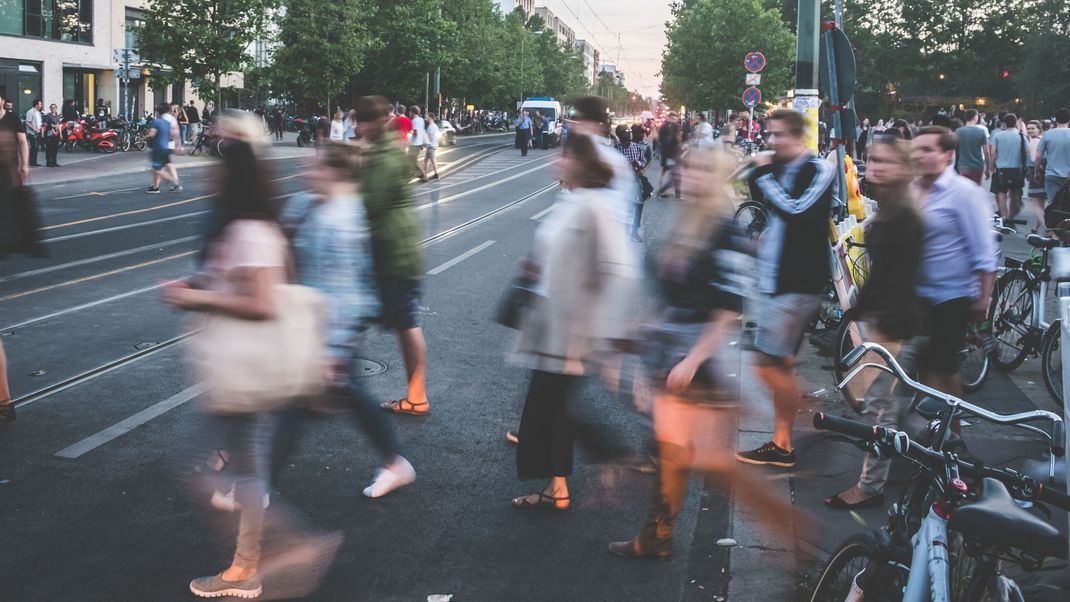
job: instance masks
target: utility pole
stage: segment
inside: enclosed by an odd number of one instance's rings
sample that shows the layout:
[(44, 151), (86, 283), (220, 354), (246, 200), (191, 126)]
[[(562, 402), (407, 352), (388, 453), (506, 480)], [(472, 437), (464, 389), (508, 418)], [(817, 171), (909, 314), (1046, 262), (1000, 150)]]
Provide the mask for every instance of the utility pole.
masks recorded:
[(805, 115), (808, 127), (806, 145), (811, 151), (816, 153), (818, 149), (818, 121), (821, 102), (818, 90), (819, 72), (820, 0), (798, 0), (796, 82), (793, 98), (793, 107)]

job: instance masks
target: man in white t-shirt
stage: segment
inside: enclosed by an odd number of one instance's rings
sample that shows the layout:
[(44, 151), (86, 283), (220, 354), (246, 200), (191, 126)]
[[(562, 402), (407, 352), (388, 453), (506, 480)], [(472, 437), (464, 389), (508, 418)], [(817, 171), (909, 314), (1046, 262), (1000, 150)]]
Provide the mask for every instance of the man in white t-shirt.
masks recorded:
[(425, 128), (425, 122), (421, 115), (421, 110), (419, 106), (412, 106), (409, 111), (412, 124), (412, 131), (410, 135), (410, 141), (409, 154), (417, 173), (422, 181), (427, 181), (427, 176), (420, 164), (420, 153), (427, 144), (427, 138)]
[(438, 144), (439, 130), (435, 114), (428, 113), (426, 121), (426, 136), (425, 157), (423, 167), (424, 174), (428, 174), (429, 165), (433, 175), (428, 178), (430, 180), (439, 180), (438, 165), (436, 156)]
[[(171, 181), (177, 183), (172, 187), (171, 192), (179, 192), (183, 191), (174, 161), (171, 161), (164, 168), (169, 172)], [(171, 112), (162, 114), (161, 118), (167, 120), (170, 124), (173, 132), (179, 132), (179, 125), (177, 119), (174, 115), (181, 107), (177, 104), (171, 104)], [(180, 137), (172, 137), (168, 145), (169, 149), (178, 153), (182, 152)]]
[(712, 125), (708, 122), (708, 118), (705, 113), (701, 113), (698, 124), (695, 128), (693, 138), (693, 144), (697, 147), (707, 147), (712, 146), (714, 139)]

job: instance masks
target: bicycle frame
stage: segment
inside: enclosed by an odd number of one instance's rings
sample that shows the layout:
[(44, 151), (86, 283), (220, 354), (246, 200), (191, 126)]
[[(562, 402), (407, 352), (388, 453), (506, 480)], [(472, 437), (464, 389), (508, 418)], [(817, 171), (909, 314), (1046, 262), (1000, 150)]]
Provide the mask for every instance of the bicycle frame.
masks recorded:
[(947, 519), (941, 516), (931, 507), (918, 532), (912, 537), (913, 551), (910, 574), (902, 602), (947, 602), (950, 598), (948, 551), (948, 542)]

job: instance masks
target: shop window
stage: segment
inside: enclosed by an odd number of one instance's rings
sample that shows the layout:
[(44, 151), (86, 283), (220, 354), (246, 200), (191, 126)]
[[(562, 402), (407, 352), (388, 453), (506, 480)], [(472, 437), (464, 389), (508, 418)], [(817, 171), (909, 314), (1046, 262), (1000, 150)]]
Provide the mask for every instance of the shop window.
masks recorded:
[(23, 0), (0, 0), (0, 33), (6, 34), (23, 35), (23, 23), (25, 14)]

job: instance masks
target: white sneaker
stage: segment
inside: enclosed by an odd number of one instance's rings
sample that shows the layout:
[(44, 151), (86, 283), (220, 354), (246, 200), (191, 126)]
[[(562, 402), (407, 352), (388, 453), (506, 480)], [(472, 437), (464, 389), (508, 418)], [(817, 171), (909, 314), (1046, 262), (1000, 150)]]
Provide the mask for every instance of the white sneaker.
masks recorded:
[(378, 498), (384, 496), (393, 491), (414, 482), (416, 477), (415, 470), (407, 460), (399, 456), (397, 461), (389, 467), (383, 468), (379, 470), (373, 483), (363, 490), (363, 495), (370, 498)]
[[(235, 512), (241, 510), (241, 504), (236, 501), (235, 496), (235, 489), (233, 485), (229, 491), (225, 493), (218, 491), (214, 491), (211, 498), (210, 503), (216, 509), (227, 512)], [(263, 508), (266, 509), (270, 506), (270, 494), (266, 491), (263, 496)]]

